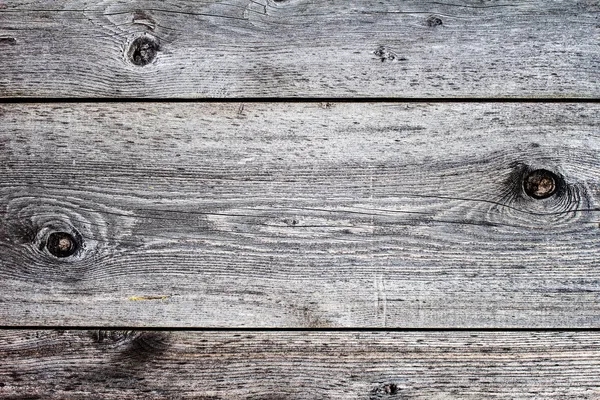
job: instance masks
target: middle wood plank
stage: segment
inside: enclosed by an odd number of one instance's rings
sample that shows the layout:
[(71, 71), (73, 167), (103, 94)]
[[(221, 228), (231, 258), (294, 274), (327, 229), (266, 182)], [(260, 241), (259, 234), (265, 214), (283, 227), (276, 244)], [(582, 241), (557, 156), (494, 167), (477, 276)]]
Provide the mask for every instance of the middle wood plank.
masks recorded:
[[(4, 170), (0, 178), (0, 318), (5, 326), (32, 325), (212, 327), (600, 327), (598, 250), (599, 104), (476, 104), (298, 103), (294, 104), (182, 103), (66, 104), (5, 104), (0, 106), (0, 160)], [(555, 194), (545, 199), (535, 199), (523, 191), (523, 181), (535, 170), (546, 170), (554, 176)]]

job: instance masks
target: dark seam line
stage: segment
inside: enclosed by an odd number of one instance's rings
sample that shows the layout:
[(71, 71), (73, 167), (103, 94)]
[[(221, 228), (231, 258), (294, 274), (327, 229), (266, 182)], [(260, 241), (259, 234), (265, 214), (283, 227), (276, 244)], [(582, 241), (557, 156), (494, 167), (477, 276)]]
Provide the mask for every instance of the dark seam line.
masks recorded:
[(600, 102), (600, 98), (479, 98), (435, 98), (417, 97), (413, 98), (393, 97), (359, 97), (353, 98), (339, 97), (312, 97), (308, 98), (284, 97), (210, 98), (137, 98), (133, 97), (119, 98), (95, 98), (91, 97), (81, 98), (72, 98), (26, 97), (22, 98), (0, 97), (0, 103), (245, 103), (316, 103), (321, 102), (344, 103), (466, 103), (595, 103)]
[(521, 327), (507, 328), (487, 328), (483, 327), (463, 328), (381, 328), (374, 327), (350, 328), (341, 327), (337, 328), (280, 328), (268, 327), (264, 328), (256, 327), (223, 328), (215, 327), (200, 328), (190, 327), (151, 327), (129, 326), (0, 326), (0, 330), (72, 330), (76, 331), (95, 330), (116, 330), (149, 331), (178, 331), (201, 332), (341, 332), (395, 332), (399, 333), (406, 332), (514, 332), (600, 332), (600, 328), (585, 328), (581, 327), (573, 328), (525, 328)]

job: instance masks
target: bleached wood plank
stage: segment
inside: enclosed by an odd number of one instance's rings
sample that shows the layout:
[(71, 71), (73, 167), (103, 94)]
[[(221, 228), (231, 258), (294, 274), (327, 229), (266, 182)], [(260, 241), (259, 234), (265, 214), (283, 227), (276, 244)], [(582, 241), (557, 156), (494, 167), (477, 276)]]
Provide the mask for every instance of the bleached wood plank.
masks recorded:
[[(600, 327), (600, 290), (598, 204), (600, 175), (599, 104), (434, 104), (340, 103), (272, 104), (113, 103), (109, 104), (5, 104), (0, 106), (0, 210), (0, 319), (6, 325), (65, 326), (314, 327)], [(523, 177), (536, 168), (555, 172), (557, 193), (539, 201), (523, 191)], [(83, 248), (70, 257), (57, 258), (48, 251), (47, 242), (62, 243), (55, 232), (71, 233)]]
[(329, 97), (458, 98), (469, 97), (531, 98), (598, 98), (600, 93), (600, 51), (598, 37), (598, 2), (587, 0), (553, 0), (501, 1), (458, 0), (450, 2), (329, 0), (325, 1), (289, 0), (168, 1), (160, 0), (72, 0), (57, 2), (37, 0), (0, 1), (0, 97), (151, 97), (158, 98)]

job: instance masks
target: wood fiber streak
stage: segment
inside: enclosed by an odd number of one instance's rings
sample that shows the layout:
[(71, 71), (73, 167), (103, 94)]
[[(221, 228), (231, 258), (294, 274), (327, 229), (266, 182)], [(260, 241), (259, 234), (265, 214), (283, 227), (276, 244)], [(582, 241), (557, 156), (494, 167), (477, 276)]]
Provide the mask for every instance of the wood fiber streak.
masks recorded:
[[(86, 103), (82, 104), (0, 104), (0, 321), (10, 326), (309, 327), (600, 327), (599, 211), (600, 175), (599, 104), (452, 104), (322, 103), (234, 104)], [(547, 169), (562, 179), (556, 194), (542, 201), (528, 197), (521, 186), (524, 175), (534, 169)], [(51, 232), (65, 232), (81, 236), (81, 248), (71, 257), (55, 258), (44, 246)]]
[(0, 397), (7, 399), (208, 399), (247, 400), (320, 399), (401, 400), (496, 399), (594, 400), (600, 397), (600, 338), (598, 333), (420, 332), (403, 333), (245, 332), (204, 332), (16, 331), (0, 330)]
[[(227, 0), (180, 1), (164, 0), (71, 0), (56, 2), (37, 0), (0, 0), (0, 97), (106, 97), (197, 98), (291, 97), (490, 98), (598, 98), (600, 91), (599, 3), (595, 0), (532, 0), (528, 1), (456, 0), (451, 2), (376, 0)], [(137, 40), (145, 40), (150, 46), (136, 47)]]

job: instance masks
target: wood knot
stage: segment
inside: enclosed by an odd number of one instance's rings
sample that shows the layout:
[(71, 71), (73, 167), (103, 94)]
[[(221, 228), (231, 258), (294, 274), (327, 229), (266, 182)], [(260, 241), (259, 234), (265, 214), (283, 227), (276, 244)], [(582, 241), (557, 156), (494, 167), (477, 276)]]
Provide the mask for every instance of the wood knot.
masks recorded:
[(544, 199), (549, 197), (556, 193), (558, 182), (558, 177), (553, 173), (547, 170), (539, 169), (530, 172), (524, 176), (523, 187), (526, 194), (535, 199)]
[(396, 395), (398, 392), (398, 386), (394, 383), (390, 383), (385, 385), (384, 384), (383, 389), (384, 393), (390, 395)]
[(293, 218), (294, 219), (287, 218), (283, 220), (284, 223), (289, 226), (296, 226), (301, 222), (297, 219)]
[(381, 62), (390, 62), (404, 61), (408, 60), (404, 57), (399, 56), (394, 52), (386, 47), (382, 45), (377, 48), (378, 49), (373, 52), (373, 54), (379, 58)]
[(133, 363), (146, 362), (154, 359), (168, 349), (170, 345), (171, 334), (169, 332), (159, 331), (118, 330), (99, 330), (90, 332), (93, 339), (98, 345), (117, 348), (122, 352), (127, 355), (127, 359)]
[(0, 44), (4, 44), (13, 45), (13, 46), (17, 44), (17, 42), (16, 38), (8, 37), (0, 37)]
[(135, 39), (130, 45), (127, 54), (127, 56), (130, 62), (137, 66), (145, 66), (151, 63), (155, 59), (160, 48), (159, 42), (152, 37), (145, 35)]
[(394, 398), (398, 398), (400, 394), (400, 388), (398, 384), (393, 382), (388, 382), (379, 385), (371, 391), (370, 400), (379, 400), (388, 398), (392, 397)]
[(138, 335), (137, 331), (129, 330), (98, 330), (91, 332), (93, 338), (95, 342), (100, 343), (106, 343), (104, 342), (113, 343), (119, 343), (131, 341), (135, 339)]
[(430, 27), (435, 27), (444, 25), (443, 24), (443, 22), (441, 18), (433, 15), (426, 20), (427, 25)]
[(54, 232), (49, 235), (46, 243), (46, 247), (49, 252), (54, 256), (59, 258), (63, 258), (71, 256), (76, 253), (80, 246), (77, 239), (72, 235), (68, 233), (64, 232)]

